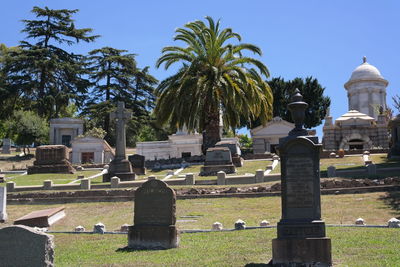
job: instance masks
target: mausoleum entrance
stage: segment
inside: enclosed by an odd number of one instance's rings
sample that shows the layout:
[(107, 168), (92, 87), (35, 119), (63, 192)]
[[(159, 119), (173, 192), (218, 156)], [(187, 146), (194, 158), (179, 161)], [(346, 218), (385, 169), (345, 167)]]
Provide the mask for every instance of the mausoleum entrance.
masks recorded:
[(359, 149), (362, 150), (364, 146), (364, 144), (363, 140), (359, 139), (353, 139), (348, 142), (349, 148), (351, 150), (355, 149)]
[(81, 157), (81, 162), (82, 164), (89, 163), (93, 163), (94, 161), (94, 152), (82, 152)]

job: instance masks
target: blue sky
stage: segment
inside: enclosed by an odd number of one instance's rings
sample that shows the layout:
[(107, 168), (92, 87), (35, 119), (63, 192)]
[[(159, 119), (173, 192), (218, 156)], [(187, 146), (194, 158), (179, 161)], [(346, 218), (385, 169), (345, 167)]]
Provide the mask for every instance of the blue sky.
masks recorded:
[[(81, 10), (74, 16), (78, 28), (89, 27), (94, 29), (94, 33), (102, 36), (94, 43), (71, 46), (69, 50), (79, 53), (85, 53), (93, 49), (108, 46), (126, 50), (137, 55), (139, 67), (150, 66), (150, 73), (160, 80), (167, 77), (171, 72), (155, 68), (155, 62), (161, 54), (161, 49), (165, 46), (173, 44), (174, 30), (187, 22), (203, 18), (208, 15), (216, 19), (221, 19), (222, 27), (230, 27), (242, 36), (242, 41), (257, 45), (263, 50), (263, 55), (260, 59), (268, 66), (272, 77), (280, 76), (286, 79), (313, 76), (326, 88), (325, 94), (332, 98), (331, 114), (335, 119), (348, 110), (346, 92), (343, 85), (349, 78), (352, 72), (362, 61), (362, 56), (367, 56), (368, 62), (377, 67), (389, 82), (387, 93), (387, 104), (392, 107), (393, 103), (391, 97), (400, 93), (400, 71), (399, 67), (400, 57), (400, 1), (391, 0), (379, 1), (366, 0), (306, 1), (285, 1), (251, 0), (247, 1), (221, 0), (183, 1), (179, 0), (161, 1), (139, 1), (117, 0), (112, 1), (40, 0), (5, 0), (2, 4), (0, 16), (0, 43), (4, 43), (8, 46), (14, 46), (25, 37), (20, 31), (23, 27), (21, 20), (34, 18), (30, 11), (34, 5), (56, 9), (77, 9)], [(318, 133), (321, 136), (321, 127), (317, 127)]]

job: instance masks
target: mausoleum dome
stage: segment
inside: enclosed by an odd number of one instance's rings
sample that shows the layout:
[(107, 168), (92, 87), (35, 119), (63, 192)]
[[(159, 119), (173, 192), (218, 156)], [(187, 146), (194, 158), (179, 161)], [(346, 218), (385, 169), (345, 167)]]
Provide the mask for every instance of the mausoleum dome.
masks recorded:
[(387, 85), (388, 82), (384, 79), (379, 70), (374, 66), (368, 63), (366, 57), (363, 57), (363, 63), (354, 69), (349, 80), (345, 85), (345, 87), (346, 87), (352, 83), (359, 81), (382, 81)]

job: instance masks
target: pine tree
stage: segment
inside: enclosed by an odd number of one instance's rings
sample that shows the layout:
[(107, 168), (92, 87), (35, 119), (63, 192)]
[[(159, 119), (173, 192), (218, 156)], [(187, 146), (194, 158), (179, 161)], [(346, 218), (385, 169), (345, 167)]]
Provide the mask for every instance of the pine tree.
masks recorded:
[(21, 95), (30, 104), (32, 109), (36, 109), (40, 116), (47, 118), (58, 117), (63, 109), (67, 107), (70, 102), (74, 102), (78, 107), (82, 104), (90, 82), (84, 77), (87, 72), (85, 66), (84, 57), (65, 50), (61, 47), (66, 45), (70, 46), (81, 41), (88, 42), (94, 41), (98, 36), (94, 35), (90, 35), (93, 29), (87, 28), (79, 29), (75, 27), (74, 21), (71, 16), (79, 10), (71, 10), (63, 9), (57, 10), (49, 9), (48, 7), (42, 8), (35, 6), (32, 10), (37, 19), (33, 20), (22, 20), (26, 27), (21, 31), (27, 34), (27, 38), (32, 40), (32, 42), (24, 41), (20, 41), (20, 48), (9, 53), (11, 60), (5, 70), (12, 84), (17, 87), (22, 88), (23, 92)]

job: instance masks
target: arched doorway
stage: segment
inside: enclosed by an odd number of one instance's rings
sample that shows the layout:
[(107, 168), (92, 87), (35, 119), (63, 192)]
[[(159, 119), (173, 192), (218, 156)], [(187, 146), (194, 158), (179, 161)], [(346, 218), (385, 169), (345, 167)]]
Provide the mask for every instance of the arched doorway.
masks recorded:
[(360, 139), (352, 139), (348, 141), (348, 145), (350, 150), (356, 149), (360, 149), (360, 150), (364, 149), (364, 141)]

